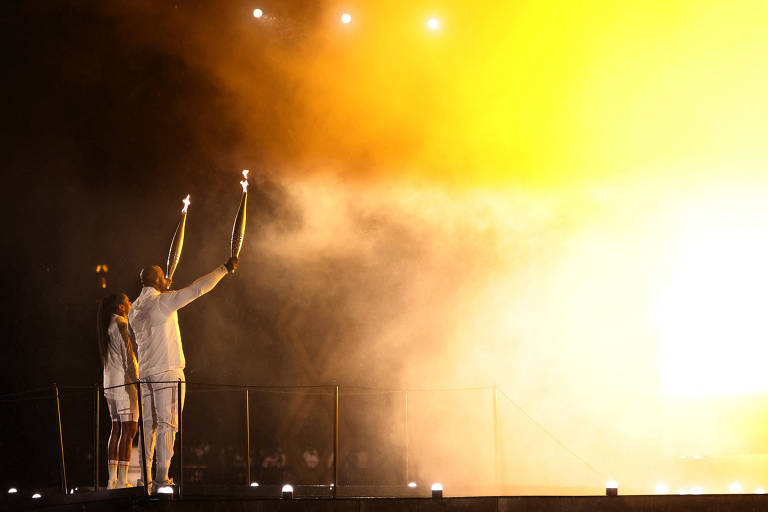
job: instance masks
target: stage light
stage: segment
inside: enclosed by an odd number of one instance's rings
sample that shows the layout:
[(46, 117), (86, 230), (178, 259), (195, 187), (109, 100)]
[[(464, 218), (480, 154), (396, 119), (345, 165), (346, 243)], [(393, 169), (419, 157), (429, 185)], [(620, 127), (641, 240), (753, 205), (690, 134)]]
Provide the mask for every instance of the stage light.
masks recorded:
[(41, 494), (36, 492), (32, 496), (33, 499), (38, 499), (42, 498), (42, 496)]
[(427, 24), (428, 28), (432, 30), (436, 30), (439, 28), (440, 24), (438, 19), (434, 18), (430, 18), (427, 22)]
[(681, 488), (678, 492), (679, 495), (686, 495), (688, 494), (688, 490), (685, 488)]
[(703, 490), (701, 487), (695, 486), (697, 487), (692, 487), (690, 491), (690, 494), (695, 495), (699, 495), (703, 494)]
[(408, 485), (409, 488), (416, 488), (417, 486), (416, 482), (409, 482)]
[(263, 12), (261, 9), (257, 8), (253, 10), (253, 14), (254, 18), (260, 18), (263, 16)]
[(443, 487), (441, 483), (433, 483), (431, 488), (432, 496), (433, 499), (441, 499), (443, 495)]
[(18, 493), (18, 490), (14, 487), (12, 487), (7, 490), (8, 494), (14, 494)]
[(756, 494), (765, 494), (766, 492), (764, 488), (756, 488), (754, 492)]
[(742, 485), (738, 482), (734, 482), (730, 484), (729, 488), (729, 492), (732, 493), (741, 493), (743, 490)]
[(158, 488), (157, 492), (160, 494), (173, 494), (174, 492), (173, 488), (170, 486), (163, 486)]
[(667, 494), (669, 493), (669, 489), (667, 485), (663, 483), (658, 483), (655, 488), (654, 490), (655, 494)]
[(259, 487), (259, 483), (257, 482), (252, 482), (250, 485), (250, 487)]
[(343, 13), (341, 16), (341, 22), (345, 24), (349, 24), (351, 21), (351, 15), (347, 13)]
[(618, 495), (618, 485), (616, 481), (612, 480), (611, 480), (607, 482), (606, 483), (606, 496), (610, 496), (613, 497)]
[(282, 498), (285, 499), (293, 499), (293, 492), (294, 490), (291, 484), (285, 484), (282, 488)]

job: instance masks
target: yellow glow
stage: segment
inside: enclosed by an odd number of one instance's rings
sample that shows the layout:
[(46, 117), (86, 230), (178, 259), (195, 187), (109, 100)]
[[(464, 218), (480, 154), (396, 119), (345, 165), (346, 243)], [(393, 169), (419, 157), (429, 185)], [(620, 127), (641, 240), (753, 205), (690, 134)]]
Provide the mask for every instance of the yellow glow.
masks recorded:
[(253, 10), (253, 14), (254, 18), (260, 18), (263, 16), (263, 12), (261, 9), (257, 8)]
[(347, 13), (345, 13), (341, 15), (341, 22), (345, 24), (349, 24), (351, 21), (351, 15)]

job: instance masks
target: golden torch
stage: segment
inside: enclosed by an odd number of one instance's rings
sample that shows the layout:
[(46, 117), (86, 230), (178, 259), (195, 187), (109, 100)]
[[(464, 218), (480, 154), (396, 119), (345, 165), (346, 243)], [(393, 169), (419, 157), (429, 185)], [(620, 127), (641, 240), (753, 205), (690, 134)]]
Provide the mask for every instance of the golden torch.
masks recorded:
[(182, 214), (173, 237), (169, 251), (167, 262), (166, 273), (167, 285), (170, 290), (170, 288), (174, 273), (178, 265), (180, 258), (183, 246), (186, 220), (188, 207), (190, 203), (190, 195), (188, 194), (183, 201), (184, 206), (180, 213)]
[(231, 257), (238, 257), (243, 243), (246, 224), (247, 188), (248, 184), (247, 177), (249, 170), (243, 170), (242, 173), (243, 177), (243, 181), (240, 182), (243, 191), (240, 204), (233, 226), (231, 240)]

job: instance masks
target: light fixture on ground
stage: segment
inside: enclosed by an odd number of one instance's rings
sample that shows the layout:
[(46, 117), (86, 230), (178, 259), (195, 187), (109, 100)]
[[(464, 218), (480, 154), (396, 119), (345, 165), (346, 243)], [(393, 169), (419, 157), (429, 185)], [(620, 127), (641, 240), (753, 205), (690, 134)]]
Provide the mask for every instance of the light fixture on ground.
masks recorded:
[(690, 494), (695, 495), (700, 495), (704, 492), (702, 487), (698, 486), (691, 487)]
[(42, 495), (39, 493), (37, 492), (32, 495), (33, 500), (34, 499), (38, 499), (42, 498)]
[(435, 499), (441, 499), (443, 495), (443, 487), (441, 483), (433, 483), (431, 488), (432, 498)]
[(169, 486), (163, 486), (158, 488), (157, 493), (160, 494), (173, 494), (174, 492), (173, 487)]
[(756, 494), (765, 494), (766, 492), (764, 488), (756, 488), (754, 492)]
[(416, 488), (417, 486), (416, 482), (409, 482), (408, 485), (409, 488)]
[(730, 484), (729, 488), (729, 492), (735, 494), (742, 493), (743, 489), (742, 485), (738, 482), (734, 482)]
[(7, 490), (8, 494), (14, 494), (18, 493), (18, 490), (14, 487), (12, 487)]
[(263, 12), (261, 9), (257, 8), (253, 10), (253, 14), (254, 18), (260, 18), (263, 16)]
[(658, 483), (655, 488), (654, 490), (655, 494), (668, 494), (669, 490), (668, 486), (664, 483)]
[(606, 482), (606, 496), (614, 497), (618, 495), (618, 485), (616, 481), (612, 480)]
[(348, 13), (343, 13), (340, 18), (342, 23), (345, 24), (349, 24), (351, 21), (351, 15)]
[(280, 496), (284, 499), (293, 499), (293, 494), (294, 490), (292, 485), (288, 484), (285, 484), (282, 488), (282, 496)]
[(257, 482), (251, 482), (250, 487), (259, 487), (259, 483)]

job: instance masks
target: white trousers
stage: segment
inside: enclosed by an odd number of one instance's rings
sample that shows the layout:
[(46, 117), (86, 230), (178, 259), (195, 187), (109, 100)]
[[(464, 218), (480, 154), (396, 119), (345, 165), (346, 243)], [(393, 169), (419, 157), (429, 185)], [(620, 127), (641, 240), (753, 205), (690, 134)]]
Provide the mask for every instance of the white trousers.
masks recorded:
[(183, 409), (185, 394), (185, 384), (182, 383), (180, 401), (178, 379), (185, 380), (183, 369), (177, 369), (141, 378), (143, 419), (146, 439), (145, 451), (148, 468), (147, 473), (149, 479), (155, 447), (157, 443), (157, 468), (163, 468), (167, 473), (173, 454), (175, 436), (178, 429), (178, 419)]

